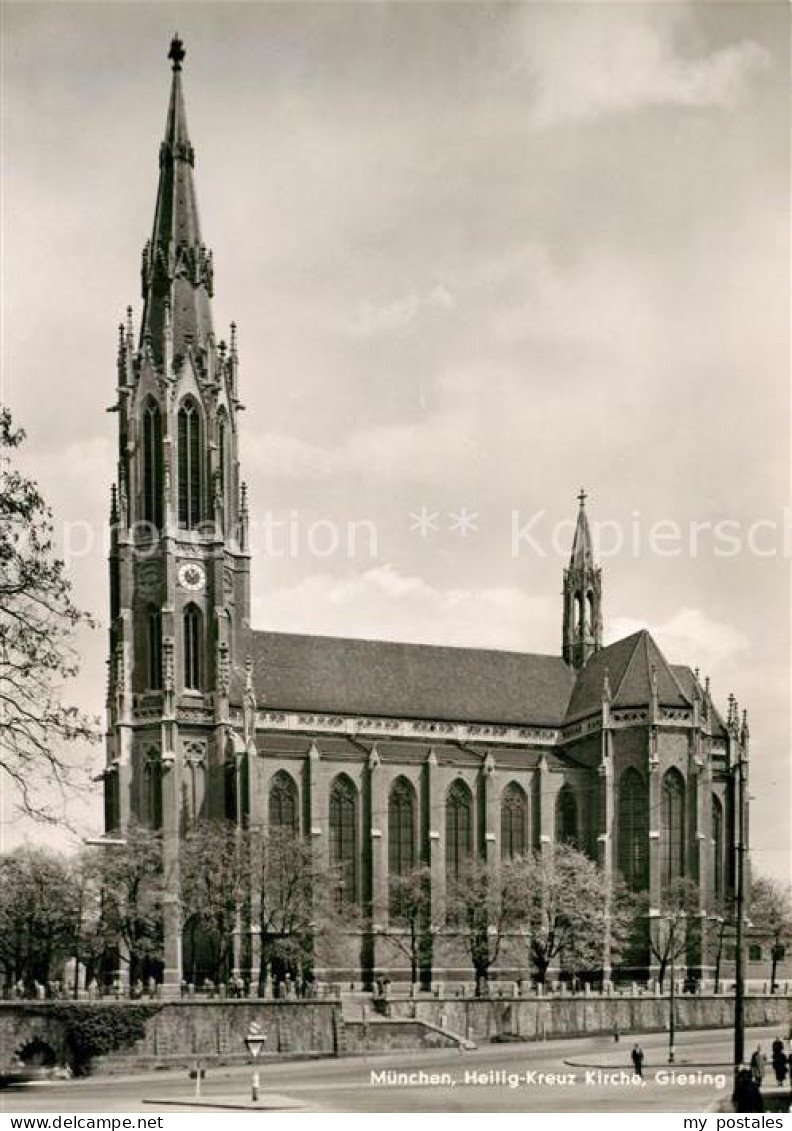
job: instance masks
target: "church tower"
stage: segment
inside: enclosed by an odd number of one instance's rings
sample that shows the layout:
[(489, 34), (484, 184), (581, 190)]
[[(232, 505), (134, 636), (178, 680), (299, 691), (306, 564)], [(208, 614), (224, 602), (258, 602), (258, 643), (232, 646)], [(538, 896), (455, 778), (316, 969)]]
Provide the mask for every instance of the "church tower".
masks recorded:
[[(194, 153), (188, 134), (181, 75), (185, 51), (178, 36), (171, 42), (172, 83), (164, 137), (159, 151), (159, 180), (152, 235), (142, 254), (143, 314), (136, 342), (130, 307), (119, 334), (117, 415), (119, 440), (117, 482), (112, 491), (110, 571), (111, 594), (108, 699), (108, 753), (105, 780), (106, 832), (123, 835), (131, 822), (162, 830), (166, 863), (177, 866), (179, 832), (189, 820), (202, 816), (225, 816), (226, 753), (230, 743), (229, 691), (240, 639), (250, 622), (249, 563), (246, 497), (238, 463), (238, 363), (236, 329), (232, 322), (228, 344), (216, 340), (212, 321), (213, 261), (201, 238), (193, 177)], [(165, 982), (179, 980), (177, 948), (166, 954)]]
[(562, 654), (565, 662), (576, 670), (582, 668), (587, 662), (602, 646), (602, 586), (601, 569), (595, 565), (590, 528), (585, 507), (586, 495), (582, 488), (578, 497), (579, 508), (569, 565), (564, 572), (563, 599), (564, 606)]

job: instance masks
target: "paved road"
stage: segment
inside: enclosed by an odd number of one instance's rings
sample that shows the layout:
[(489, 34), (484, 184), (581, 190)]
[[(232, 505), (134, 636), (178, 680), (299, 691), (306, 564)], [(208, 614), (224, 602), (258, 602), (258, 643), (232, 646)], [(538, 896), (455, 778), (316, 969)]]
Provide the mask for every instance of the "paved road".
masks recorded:
[[(629, 1053), (636, 1035), (624, 1036), (619, 1044), (602, 1037), (531, 1044), (487, 1045), (468, 1052), (442, 1051), (335, 1060), (293, 1062), (259, 1066), (263, 1096), (272, 1096), (273, 1104), (327, 1112), (490, 1112), (701, 1111), (708, 1108), (729, 1083), (730, 1032), (721, 1031), (678, 1034), (676, 1078), (667, 1074), (667, 1040), (661, 1033), (640, 1036), (646, 1055), (645, 1082), (637, 1087), (631, 1080)], [(0, 1112), (161, 1112), (213, 1110), (209, 1107), (158, 1105), (157, 1101), (189, 1099), (192, 1087), (183, 1072), (162, 1072), (133, 1077), (50, 1083), (0, 1092)], [(209, 1069), (202, 1091), (206, 1101), (228, 1104), (247, 1101), (250, 1069)], [(749, 1050), (759, 1041), (768, 1052), (775, 1030), (752, 1030), (746, 1039)], [(387, 1073), (410, 1073), (410, 1083), (400, 1083)], [(725, 1085), (711, 1081), (715, 1074), (724, 1074)]]

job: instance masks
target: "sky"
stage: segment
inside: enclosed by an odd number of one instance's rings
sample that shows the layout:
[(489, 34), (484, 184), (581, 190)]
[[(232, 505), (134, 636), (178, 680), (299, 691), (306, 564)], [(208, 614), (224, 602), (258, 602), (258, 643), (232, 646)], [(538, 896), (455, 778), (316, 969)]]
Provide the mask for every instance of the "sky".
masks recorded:
[[(3, 6), (3, 396), (29, 435), (23, 460), (51, 504), (79, 603), (97, 613), (102, 627), (79, 640), (83, 671), (69, 694), (97, 716), (104, 710), (107, 609), (106, 522), (115, 455), (114, 389), (117, 325), (129, 303), (140, 318), (140, 252), (150, 233), (170, 78), (167, 49), (176, 28), (186, 43), (184, 83), (204, 241), (215, 253), (215, 329), (238, 322), (243, 413), (242, 463), (254, 520), (254, 624), (263, 628), (559, 652), (561, 579), (582, 484), (603, 567), (606, 638), (648, 626), (671, 661), (700, 667), (723, 710), (730, 690), (751, 713), (754, 869), (790, 879), (790, 792), (789, 14), (781, 3), (449, 3), (10, 3)], [(42, 835), (11, 816), (6, 794), (0, 836), (6, 845)], [(96, 788), (72, 814), (97, 833), (102, 810)]]

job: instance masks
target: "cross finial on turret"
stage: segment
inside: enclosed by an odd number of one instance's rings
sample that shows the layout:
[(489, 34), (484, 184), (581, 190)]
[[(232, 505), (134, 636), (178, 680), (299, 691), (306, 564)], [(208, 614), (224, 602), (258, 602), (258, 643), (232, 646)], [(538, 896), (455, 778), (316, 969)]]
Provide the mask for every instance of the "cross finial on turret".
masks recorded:
[(186, 54), (183, 43), (177, 32), (176, 32), (171, 42), (168, 57), (173, 63), (173, 71), (181, 71), (181, 66)]
[(577, 497), (581, 508), (584, 507), (587, 496), (585, 489), (582, 486), (580, 490)]

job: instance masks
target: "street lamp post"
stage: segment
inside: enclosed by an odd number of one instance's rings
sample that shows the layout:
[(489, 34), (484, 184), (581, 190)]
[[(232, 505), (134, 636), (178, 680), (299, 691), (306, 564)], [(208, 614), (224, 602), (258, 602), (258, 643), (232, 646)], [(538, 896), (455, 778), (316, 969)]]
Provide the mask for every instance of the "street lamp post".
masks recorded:
[[(255, 1062), (266, 1040), (266, 1036), (257, 1022), (253, 1021), (250, 1025), (248, 1032), (245, 1038), (245, 1044), (248, 1050)], [(259, 1098), (259, 1074), (254, 1065), (251, 1081), (251, 1099), (253, 1103), (257, 1103)]]
[(743, 746), (741, 741), (738, 745), (737, 778), (737, 850), (736, 917), (736, 955), (734, 1021), (734, 1051), (733, 1056), (735, 1069), (744, 1062), (745, 1030), (744, 996), (745, 968), (744, 941), (745, 909), (745, 800)]
[(668, 1063), (672, 1065), (675, 1061), (675, 950), (676, 939), (674, 935), (671, 951), (670, 990), (669, 1042), (668, 1055)]

